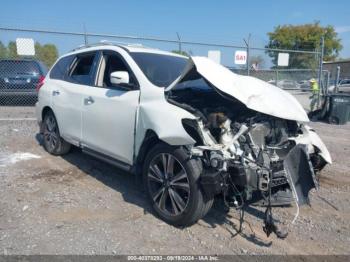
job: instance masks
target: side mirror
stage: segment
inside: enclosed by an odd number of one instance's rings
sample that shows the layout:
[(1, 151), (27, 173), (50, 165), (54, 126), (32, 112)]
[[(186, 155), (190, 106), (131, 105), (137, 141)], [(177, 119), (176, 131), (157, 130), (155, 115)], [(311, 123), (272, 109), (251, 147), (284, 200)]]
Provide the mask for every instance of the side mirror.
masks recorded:
[(110, 74), (110, 82), (113, 84), (119, 85), (122, 84), (129, 84), (129, 73), (126, 71), (115, 71)]

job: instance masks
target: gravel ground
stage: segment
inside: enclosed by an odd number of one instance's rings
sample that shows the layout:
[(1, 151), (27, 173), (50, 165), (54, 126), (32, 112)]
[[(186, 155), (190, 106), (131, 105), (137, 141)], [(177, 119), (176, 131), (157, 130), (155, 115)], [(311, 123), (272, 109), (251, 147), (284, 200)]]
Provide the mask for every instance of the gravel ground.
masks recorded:
[[(326, 167), (320, 176), (321, 189), (311, 195), (311, 207), (302, 207), (297, 222), (289, 227), (290, 232), (287, 239), (281, 240), (273, 235), (267, 238), (262, 229), (263, 210), (252, 207), (247, 210), (242, 233), (237, 234), (239, 213), (233, 209), (226, 215), (221, 198), (216, 199), (214, 207), (204, 219), (189, 228), (176, 228), (166, 224), (155, 217), (149, 204), (133, 176), (81, 153), (78, 149), (63, 157), (55, 157), (46, 153), (40, 145), (37, 133), (38, 128), (35, 121), (8, 121), (0, 120), (0, 254), (350, 254), (350, 204), (350, 165), (349, 161), (350, 139), (350, 125), (342, 126), (333, 126), (322, 123), (312, 123), (328, 147), (334, 160), (333, 165)], [(278, 217), (291, 221), (296, 208), (291, 207), (277, 210)]]

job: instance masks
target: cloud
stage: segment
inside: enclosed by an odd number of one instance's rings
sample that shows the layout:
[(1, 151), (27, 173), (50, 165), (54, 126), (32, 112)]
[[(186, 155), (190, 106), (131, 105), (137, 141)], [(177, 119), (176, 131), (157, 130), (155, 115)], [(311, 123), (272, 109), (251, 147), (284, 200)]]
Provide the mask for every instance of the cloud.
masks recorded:
[(345, 33), (350, 32), (350, 25), (346, 26), (339, 26), (335, 27), (335, 31), (338, 33)]

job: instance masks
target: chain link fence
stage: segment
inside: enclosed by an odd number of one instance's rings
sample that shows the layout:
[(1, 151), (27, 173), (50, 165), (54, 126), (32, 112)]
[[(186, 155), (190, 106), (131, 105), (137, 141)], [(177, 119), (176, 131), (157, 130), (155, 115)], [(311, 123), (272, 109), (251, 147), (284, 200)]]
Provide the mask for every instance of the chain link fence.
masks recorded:
[[(138, 44), (191, 56), (208, 56), (208, 51), (219, 52), (220, 63), (238, 74), (247, 75), (261, 79), (288, 91), (296, 97), (306, 110), (310, 109), (310, 97), (312, 97), (310, 86), (310, 79), (320, 79), (321, 91), (317, 101), (320, 105), (320, 100), (327, 87), (327, 72), (322, 71), (321, 51), (285, 50), (253, 47), (247, 43), (240, 45), (183, 41), (178, 34), (176, 39), (165, 39), (150, 37), (140, 37), (104, 34), (25, 29), (0, 27), (0, 107), (1, 117), (11, 116), (10, 111), (18, 110), (19, 106), (21, 112), (26, 111), (22, 109), (27, 106), (26, 110), (34, 112), (33, 107), (37, 99), (37, 90), (48, 71), (58, 57), (79, 46), (100, 42), (104, 40), (124, 44)], [(277, 66), (278, 53), (289, 53), (289, 69)], [(235, 64), (235, 55), (237, 51), (245, 51), (247, 55), (247, 62), (242, 65)], [(19, 46), (20, 39), (28, 41), (26, 46), (25, 41)]]

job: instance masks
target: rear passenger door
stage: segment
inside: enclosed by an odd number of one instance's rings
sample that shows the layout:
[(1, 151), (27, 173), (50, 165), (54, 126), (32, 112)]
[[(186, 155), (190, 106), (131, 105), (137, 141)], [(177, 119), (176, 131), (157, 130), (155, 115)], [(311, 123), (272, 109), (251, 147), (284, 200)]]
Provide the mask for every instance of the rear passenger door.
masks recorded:
[(82, 114), (83, 96), (84, 90), (92, 85), (96, 72), (96, 63), (98, 59), (98, 53), (94, 51), (95, 52), (80, 53), (71, 57), (71, 62), (65, 70), (66, 70), (63, 81), (57, 82), (52, 88), (52, 104), (59, 126), (61, 135), (68, 141), (74, 144), (79, 144), (82, 137), (81, 127), (82, 129)]
[[(133, 158), (134, 138), (135, 124), (140, 92), (136, 78), (128, 65), (122, 56), (118, 53), (114, 51), (101, 51), (101, 55), (98, 72), (94, 86), (84, 89), (82, 117), (82, 144), (90, 149), (99, 153), (107, 159), (112, 158), (128, 164), (132, 164)], [(129, 75), (129, 86), (112, 84), (110, 80), (110, 74), (117, 71), (126, 71)]]

